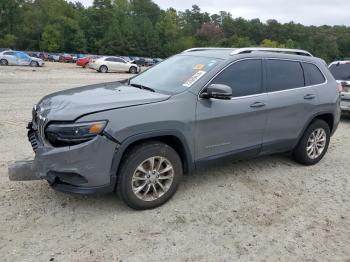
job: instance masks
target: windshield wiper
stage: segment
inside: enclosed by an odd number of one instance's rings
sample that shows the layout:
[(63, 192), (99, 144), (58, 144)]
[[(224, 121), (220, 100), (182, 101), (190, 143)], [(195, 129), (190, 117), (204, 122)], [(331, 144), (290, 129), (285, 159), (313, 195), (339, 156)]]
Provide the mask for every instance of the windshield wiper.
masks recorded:
[(153, 92), (155, 92), (155, 90), (149, 87), (138, 84), (131, 84), (129, 85), (143, 90), (147, 90)]

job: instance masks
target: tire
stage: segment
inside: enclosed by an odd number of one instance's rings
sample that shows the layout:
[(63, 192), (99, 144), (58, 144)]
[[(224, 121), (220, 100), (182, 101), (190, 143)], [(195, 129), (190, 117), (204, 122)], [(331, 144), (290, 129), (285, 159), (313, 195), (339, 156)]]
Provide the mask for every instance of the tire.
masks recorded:
[(8, 61), (5, 59), (1, 59), (0, 61), (0, 65), (3, 66), (7, 66), (8, 65)]
[(107, 73), (108, 71), (108, 67), (104, 65), (102, 65), (101, 67), (100, 65), (99, 72), (103, 73)]
[[(151, 209), (160, 206), (169, 200), (176, 192), (183, 174), (182, 162), (179, 156), (175, 150), (169, 146), (161, 142), (155, 141), (148, 141), (135, 146), (126, 152), (123, 158), (118, 178), (117, 187), (117, 192), (120, 198), (130, 207), (137, 210)], [(148, 173), (152, 170), (158, 170), (153, 173)], [(139, 193), (135, 193), (135, 189), (139, 189)], [(154, 159), (152, 168), (152, 158)], [(168, 170), (167, 173), (163, 171)]]
[(134, 74), (138, 73), (137, 72), (137, 68), (134, 66), (132, 66), (131, 68), (130, 66), (129, 73)]
[[(293, 152), (293, 158), (299, 163), (305, 165), (314, 165), (318, 163), (324, 156), (327, 152), (330, 140), (330, 130), (329, 126), (325, 121), (317, 119), (312, 122), (306, 130), (300, 140)], [(319, 146), (315, 147), (316, 143)]]
[(34, 61), (31, 61), (30, 66), (33, 67), (38, 67), (39, 66), (38, 62)]

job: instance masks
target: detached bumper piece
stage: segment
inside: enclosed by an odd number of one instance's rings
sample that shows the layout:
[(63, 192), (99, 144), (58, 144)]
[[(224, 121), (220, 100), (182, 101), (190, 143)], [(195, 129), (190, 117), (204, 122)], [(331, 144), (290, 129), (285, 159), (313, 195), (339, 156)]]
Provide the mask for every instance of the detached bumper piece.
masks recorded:
[[(68, 193), (88, 195), (93, 194), (104, 194), (113, 192), (114, 190), (115, 181), (111, 181), (110, 185), (106, 186), (94, 187), (89, 187), (77, 186), (76, 184), (82, 183), (86, 183), (86, 179), (78, 174), (54, 172), (50, 171), (45, 179), (46, 179), (51, 187), (56, 190), (61, 192)], [(68, 182), (70, 181), (75, 184), (75, 185)]]
[(34, 162), (35, 161), (31, 160), (24, 161), (26, 160), (22, 161), (16, 161), (15, 163), (11, 164), (8, 166), (8, 170), (9, 180), (12, 181), (25, 181), (40, 180), (40, 178), (35, 175), (34, 168)]

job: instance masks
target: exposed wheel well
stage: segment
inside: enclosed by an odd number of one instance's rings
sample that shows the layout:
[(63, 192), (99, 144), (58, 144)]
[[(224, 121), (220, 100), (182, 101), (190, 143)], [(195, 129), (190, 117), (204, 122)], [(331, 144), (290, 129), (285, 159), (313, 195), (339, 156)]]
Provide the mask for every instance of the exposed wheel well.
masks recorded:
[(328, 125), (330, 129), (331, 133), (332, 133), (334, 125), (334, 118), (332, 114), (321, 114), (323, 115), (319, 115), (315, 117), (315, 119), (319, 119), (325, 121)]
[(144, 142), (153, 140), (154, 141), (159, 141), (164, 143), (173, 148), (178, 154), (182, 161), (183, 165), (183, 171), (184, 173), (188, 173), (190, 169), (188, 161), (187, 156), (186, 150), (181, 140), (175, 136), (170, 135), (168, 136), (160, 136), (139, 140), (134, 142), (129, 145), (125, 150), (123, 156), (127, 150), (129, 150), (133, 147), (139, 144)]

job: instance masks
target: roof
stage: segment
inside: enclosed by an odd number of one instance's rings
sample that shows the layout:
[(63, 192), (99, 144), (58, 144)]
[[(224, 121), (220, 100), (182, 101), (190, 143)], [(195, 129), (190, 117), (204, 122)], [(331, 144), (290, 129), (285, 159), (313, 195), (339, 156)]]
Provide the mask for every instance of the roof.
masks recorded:
[(278, 54), (283, 54), (297, 56), (309, 57), (313, 57), (312, 54), (307, 51), (299, 49), (274, 48), (257, 47), (241, 48), (220, 48), (214, 47), (212, 48), (192, 48), (184, 51), (183, 54), (189, 54), (207, 56), (225, 59), (228, 59), (233, 56), (243, 54), (250, 54), (258, 52), (269, 53), (271, 56), (271, 53)]

